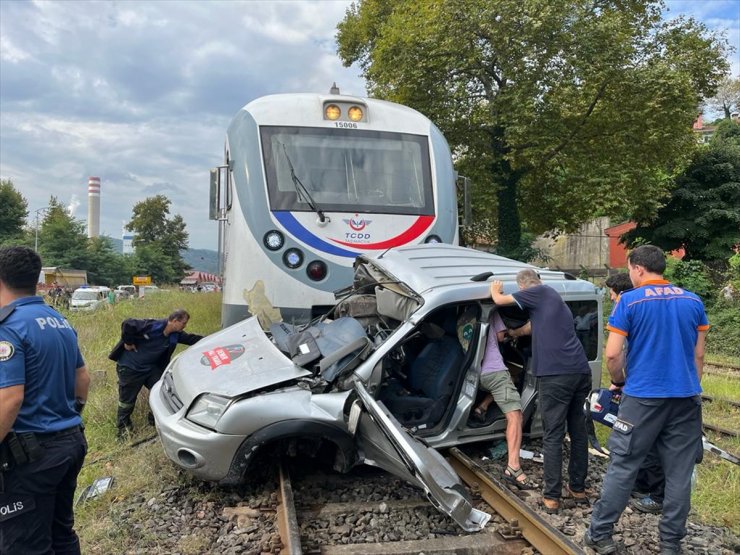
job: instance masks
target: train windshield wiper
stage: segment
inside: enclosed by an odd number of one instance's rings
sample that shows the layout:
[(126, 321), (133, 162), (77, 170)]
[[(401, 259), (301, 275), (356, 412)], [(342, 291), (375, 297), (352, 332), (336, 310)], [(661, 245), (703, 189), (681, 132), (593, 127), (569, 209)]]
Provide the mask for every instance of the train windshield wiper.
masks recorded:
[(302, 196), (306, 201), (309, 206), (319, 217), (320, 222), (323, 223), (326, 221), (326, 217), (310, 194), (307, 188), (305, 187), (296, 174), (291, 160), (288, 154), (285, 144), (279, 143), (282, 147), (290, 169), (292, 182), (300, 200)]

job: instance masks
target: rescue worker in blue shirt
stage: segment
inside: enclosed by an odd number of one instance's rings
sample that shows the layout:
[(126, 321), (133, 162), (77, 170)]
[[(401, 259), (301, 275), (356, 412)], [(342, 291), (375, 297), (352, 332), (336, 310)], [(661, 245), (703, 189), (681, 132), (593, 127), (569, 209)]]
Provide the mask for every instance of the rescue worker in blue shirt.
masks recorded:
[[(204, 336), (183, 332), (191, 316), (183, 309), (177, 309), (171, 313), (167, 319), (127, 319), (123, 321), (121, 338), (108, 356), (117, 363), (119, 398), (117, 417), (118, 438), (123, 439), (128, 431), (133, 429), (131, 417), (134, 410), (137, 397), (142, 387), (149, 389), (160, 379), (178, 344), (192, 345), (201, 340)], [(153, 424), (153, 415), (149, 412), (149, 423)]]
[[(633, 250), (628, 257), (629, 274), (635, 288), (622, 294), (609, 320), (609, 336), (606, 348), (607, 365), (613, 384), (624, 385), (618, 416), (608, 443), (611, 455), (600, 498), (594, 507), (590, 526), (584, 536), (584, 543), (600, 554), (616, 553), (617, 547), (612, 537), (613, 527), (627, 504), (639, 469), (653, 446), (658, 453), (665, 475), (663, 511), (659, 527), (661, 555), (673, 555), (681, 552), (680, 542), (686, 534), (686, 520), (690, 507), (691, 477), (694, 464), (701, 455), (702, 444), (700, 383), (703, 367), (705, 335), (709, 327), (703, 304), (697, 295), (671, 284), (662, 278), (666, 265), (664, 252), (656, 246), (644, 245)], [(627, 338), (629, 342), (625, 361), (623, 347)], [(625, 379), (623, 372), (625, 366), (628, 371)]]
[(80, 554), (79, 540), (74, 530), (73, 499), (79, 473), (87, 450), (80, 414), (87, 398), (90, 379), (78, 346), (76, 334), (66, 319), (36, 296), (36, 286), (41, 269), (41, 260), (35, 252), (25, 247), (0, 248), (0, 553), (47, 554)]

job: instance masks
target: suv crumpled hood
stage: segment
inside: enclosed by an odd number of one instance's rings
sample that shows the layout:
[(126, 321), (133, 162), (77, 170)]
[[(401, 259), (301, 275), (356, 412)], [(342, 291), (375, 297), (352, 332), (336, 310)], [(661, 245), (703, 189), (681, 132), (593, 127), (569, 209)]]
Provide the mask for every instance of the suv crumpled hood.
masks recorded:
[(206, 337), (180, 354), (170, 365), (177, 394), (185, 406), (189, 406), (194, 397), (206, 392), (229, 397), (233, 397), (269, 386), (311, 375), (311, 372), (296, 365), (275, 346), (261, 328), (256, 318), (252, 317)]

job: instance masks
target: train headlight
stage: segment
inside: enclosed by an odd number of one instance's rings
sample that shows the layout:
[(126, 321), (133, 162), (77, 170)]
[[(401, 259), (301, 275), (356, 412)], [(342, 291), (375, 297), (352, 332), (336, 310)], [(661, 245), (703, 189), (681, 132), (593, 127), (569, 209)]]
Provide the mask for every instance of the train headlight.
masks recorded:
[(442, 243), (442, 241), (440, 237), (436, 235), (432, 234), (427, 237), (424, 242), (427, 243), (433, 244)]
[(330, 120), (338, 120), (341, 115), (341, 109), (336, 104), (331, 104), (325, 107), (325, 117)]
[(292, 248), (287, 250), (286, 250), (283, 256), (283, 261), (286, 266), (291, 269), (296, 269), (302, 265), (304, 256), (301, 250), (296, 248)]
[(264, 244), (269, 250), (274, 251), (278, 251), (283, 247), (284, 243), (284, 238), (283, 234), (279, 231), (275, 230), (271, 230), (265, 234), (263, 240)]
[(322, 261), (313, 261), (307, 265), (306, 272), (309, 278), (314, 281), (321, 281), (326, 277), (327, 273), (327, 265)]
[(351, 121), (358, 121), (362, 120), (363, 116), (363, 112), (361, 108), (357, 106), (352, 106), (348, 111), (348, 116)]

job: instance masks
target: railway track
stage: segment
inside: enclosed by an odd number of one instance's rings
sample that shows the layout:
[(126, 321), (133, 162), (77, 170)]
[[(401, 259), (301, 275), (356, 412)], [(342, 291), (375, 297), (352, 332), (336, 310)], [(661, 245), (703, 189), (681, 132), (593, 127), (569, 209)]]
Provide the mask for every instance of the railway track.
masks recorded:
[(731, 406), (736, 408), (740, 408), (740, 402), (733, 400), (713, 397), (708, 395), (702, 395), (702, 400), (706, 402), (715, 402), (727, 404)]
[[(482, 555), (486, 554), (519, 555), (528, 548), (550, 555), (583, 553), (581, 549), (524, 503), (494, 477), (487, 473), (474, 461), (457, 449), (451, 449), (448, 459), (472, 492), (472, 500), (484, 501), (497, 513), (482, 532), (471, 534), (462, 533), (451, 520), (439, 514), (439, 520), (446, 520), (447, 527), (435, 530), (434, 537), (409, 540), (399, 539), (392, 533), (382, 532), (383, 541), (317, 545), (311, 536), (317, 520), (342, 521), (342, 515), (352, 514), (356, 515), (377, 512), (390, 515), (390, 522), (403, 522), (404, 514), (412, 515), (431, 510), (435, 511), (417, 489), (409, 498), (384, 500), (380, 505), (377, 501), (326, 502), (319, 505), (306, 504), (294, 486), (285, 464), (281, 464), (279, 471), (280, 480), (276, 513), (282, 548), (280, 553), (288, 555), (314, 554), (331, 555), (346, 555), (360, 553), (369, 555), (448, 554)], [(369, 527), (377, 526), (370, 519)], [(353, 521), (358, 527), (360, 521)]]

